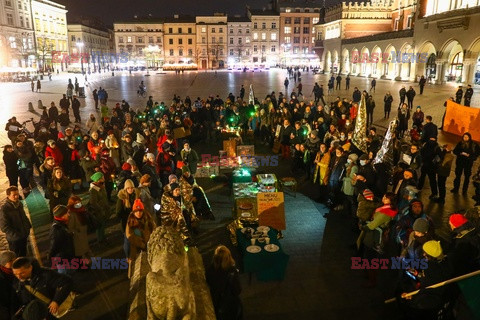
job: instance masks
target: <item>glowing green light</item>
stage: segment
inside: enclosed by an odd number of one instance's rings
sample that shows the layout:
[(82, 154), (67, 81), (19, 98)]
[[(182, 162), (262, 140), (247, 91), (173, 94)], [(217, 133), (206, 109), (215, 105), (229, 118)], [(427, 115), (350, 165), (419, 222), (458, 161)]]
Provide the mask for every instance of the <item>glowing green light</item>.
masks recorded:
[(216, 176), (217, 175), (213, 174), (211, 175), (210, 176), (211, 180), (212, 179), (216, 177)]
[(189, 249), (189, 248), (186, 244), (184, 247), (184, 249), (187, 253)]
[(229, 121), (232, 122), (234, 121), (234, 118), (232, 116)]

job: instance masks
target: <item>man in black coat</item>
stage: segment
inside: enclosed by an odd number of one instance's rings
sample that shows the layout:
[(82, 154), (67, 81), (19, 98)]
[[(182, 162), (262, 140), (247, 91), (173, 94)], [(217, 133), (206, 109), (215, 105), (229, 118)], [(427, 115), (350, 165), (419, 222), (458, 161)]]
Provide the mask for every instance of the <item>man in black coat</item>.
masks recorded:
[(75, 122), (77, 123), (81, 123), (80, 110), (80, 101), (78, 100), (76, 95), (73, 96), (72, 107), (73, 113), (75, 118)]
[(466, 106), (470, 106), (472, 97), (473, 95), (473, 90), (471, 86), (472, 85), (468, 85), (468, 87), (465, 93), (464, 98), (464, 105)]
[[(63, 98), (60, 100), (59, 104), (61, 109), (63, 109), (67, 110), (67, 114), (68, 114), (70, 105), (70, 101), (69, 100), (66, 96), (66, 94), (63, 94)], [(57, 113), (58, 115), (58, 110)]]
[(406, 93), (407, 100), (409, 109), (413, 109), (413, 101), (416, 94), (416, 93), (412, 86), (411, 85), (409, 89)]
[(405, 102), (406, 95), (407, 91), (406, 92), (405, 86), (401, 86), (403, 87), (399, 90), (400, 102), (399, 106), (402, 106)]
[(458, 214), (452, 214), (449, 218), (449, 226), (453, 233), (452, 249), (449, 255), (452, 259), (451, 260), (454, 268), (455, 276), (461, 275), (475, 271), (480, 268), (480, 239), (479, 232), (472, 222), (467, 219), (464, 215), (456, 213)]
[(421, 138), (422, 143), (424, 143), (428, 141), (432, 138), (438, 139), (437, 138), (438, 133), (438, 129), (437, 127), (432, 121), (432, 116), (428, 115), (426, 117), (426, 123), (423, 128), (422, 135), (422, 140)]
[[(48, 305), (48, 310), (52, 313), (57, 312), (59, 307), (66, 299), (72, 290), (73, 283), (71, 278), (67, 276), (59, 274), (53, 270), (42, 268), (36, 260), (31, 260), (25, 257), (20, 257), (14, 261), (12, 268), (16, 279), (14, 283), (17, 295), (20, 299), (23, 305), (29, 305), (41, 300), (29, 292), (28, 286), (35, 291), (40, 293), (52, 301)], [(56, 319), (52, 315), (48, 314), (47, 319)]]
[(353, 92), (352, 97), (353, 102), (357, 102), (356, 103), (360, 102), (361, 98), (361, 94), (360, 90), (356, 87), (355, 87)]
[(459, 86), (457, 92), (456, 90), (455, 98), (455, 102), (459, 104), (461, 104), (462, 96), (463, 98), (463, 93), (462, 86)]
[(12, 186), (6, 189), (7, 198), (0, 208), (0, 228), (6, 235), (10, 250), (14, 252), (18, 256), (26, 256), (27, 250), (27, 240), (30, 233), (31, 225), (29, 220), (26, 215), (22, 204), (19, 200), (19, 192), (17, 187)]
[(459, 188), (462, 172), (464, 175), (463, 193), (466, 194), (468, 189), (471, 173), (472, 175), (472, 168), (475, 161), (480, 154), (480, 149), (478, 145), (472, 139), (470, 133), (467, 132), (463, 134), (461, 141), (457, 143), (456, 147), (454, 148), (453, 153), (457, 156), (456, 161), (454, 187), (451, 191), (453, 193), (457, 193)]

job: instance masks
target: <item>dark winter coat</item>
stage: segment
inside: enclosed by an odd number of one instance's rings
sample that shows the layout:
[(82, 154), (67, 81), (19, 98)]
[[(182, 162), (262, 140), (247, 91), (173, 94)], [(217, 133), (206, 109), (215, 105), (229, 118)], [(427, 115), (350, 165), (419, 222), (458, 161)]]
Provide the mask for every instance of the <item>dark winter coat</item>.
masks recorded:
[(15, 241), (27, 238), (30, 234), (31, 224), (24, 211), (23, 205), (20, 201), (16, 204), (9, 200), (7, 198), (2, 204), (0, 208), (0, 230), (5, 233), (8, 241)]
[(73, 233), (69, 231), (67, 225), (63, 222), (55, 220), (51, 226), (50, 235), (50, 247), (49, 251), (50, 257), (59, 257), (65, 259), (70, 259), (75, 257), (75, 252), (73, 238)]

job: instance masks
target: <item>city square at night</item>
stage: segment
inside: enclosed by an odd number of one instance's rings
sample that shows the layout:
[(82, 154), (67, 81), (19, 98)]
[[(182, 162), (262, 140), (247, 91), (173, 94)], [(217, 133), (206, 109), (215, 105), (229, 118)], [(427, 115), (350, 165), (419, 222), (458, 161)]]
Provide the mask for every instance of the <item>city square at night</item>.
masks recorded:
[(0, 319), (350, 319), (480, 319), (480, 114), (480, 0), (379, 0), (343, 2), (335, 0), (155, 1), (139, 1), (0, 0), (0, 122), (6, 125), (0, 136), (3, 162), (0, 168)]

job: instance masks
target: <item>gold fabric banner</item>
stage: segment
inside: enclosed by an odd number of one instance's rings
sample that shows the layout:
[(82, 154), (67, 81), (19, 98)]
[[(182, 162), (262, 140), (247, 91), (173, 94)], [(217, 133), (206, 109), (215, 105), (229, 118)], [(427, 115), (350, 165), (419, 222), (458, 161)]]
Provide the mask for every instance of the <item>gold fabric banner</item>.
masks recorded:
[(443, 126), (444, 131), (457, 135), (462, 136), (464, 133), (468, 132), (472, 135), (472, 139), (476, 141), (480, 141), (480, 109), (472, 107), (466, 107), (462, 105), (456, 103), (450, 100), (447, 101), (446, 113)]

